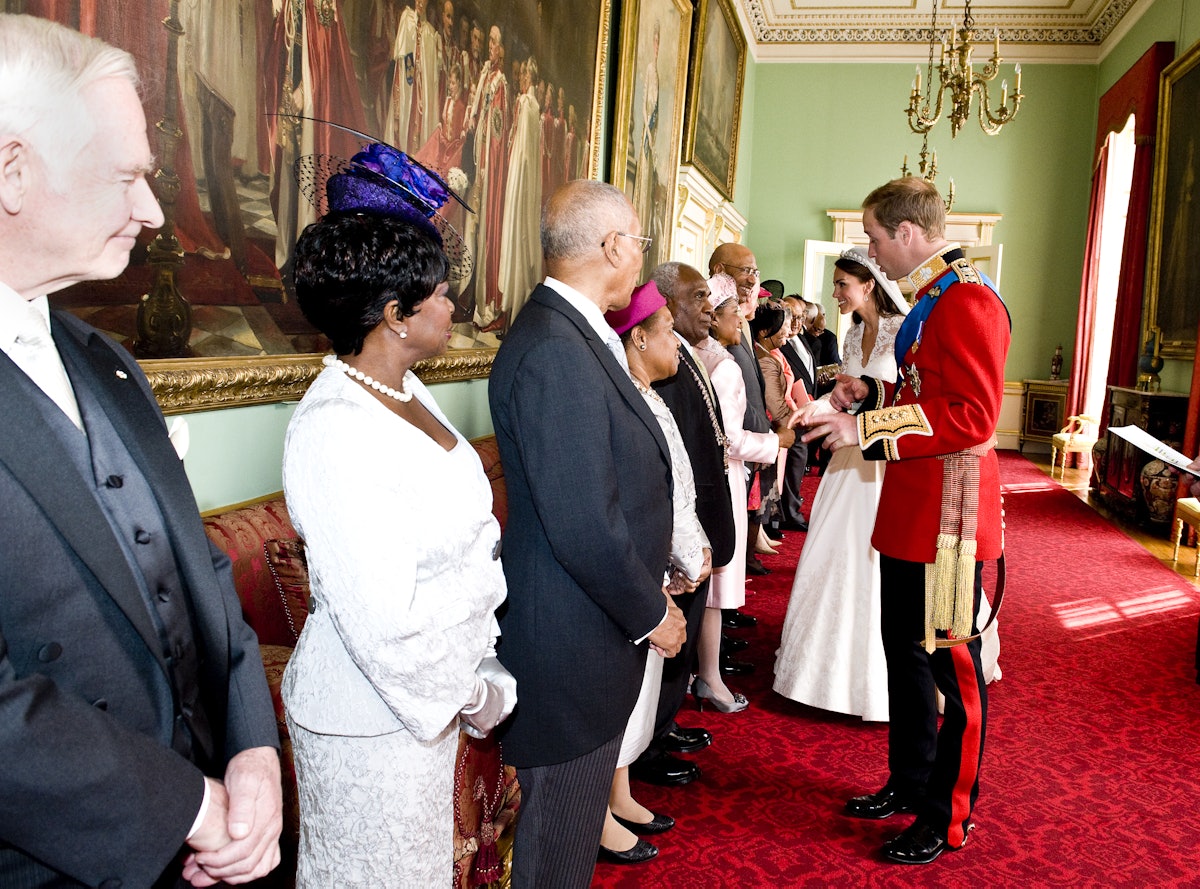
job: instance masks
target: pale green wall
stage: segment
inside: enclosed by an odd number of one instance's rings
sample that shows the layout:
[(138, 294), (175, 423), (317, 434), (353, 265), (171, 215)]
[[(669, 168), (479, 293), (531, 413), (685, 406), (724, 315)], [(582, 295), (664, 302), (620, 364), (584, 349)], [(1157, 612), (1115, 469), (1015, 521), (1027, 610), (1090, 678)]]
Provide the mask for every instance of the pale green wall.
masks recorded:
[(1154, 0), (1130, 30), (1099, 64), (1099, 91), (1101, 95), (1119, 79), (1145, 52), (1154, 43), (1160, 41), (1175, 41), (1176, 54), (1181, 56), (1200, 36), (1200, 4), (1193, 0)]
[[(993, 237), (1004, 246), (1001, 289), (1013, 316), (1014, 334), (1005, 376), (1011, 379), (1047, 376), (1054, 347), (1062, 342), (1069, 362), (1074, 336), (1090, 181), (1088, 158), (1094, 136), (1097, 96), (1095, 66), (1024, 65), (1022, 85), (1027, 95), (1017, 118), (996, 137), (985, 136), (974, 119), (952, 140), (945, 120), (935, 129), (930, 146), (938, 151), (938, 184), (944, 190), (952, 176), (957, 187), (956, 212), (1000, 212), (1004, 217)], [(906, 152), (913, 169), (922, 142), (909, 131), (903, 110), (914, 71), (913, 65), (791, 64), (766, 63), (757, 65), (752, 186), (747, 240), (765, 277), (780, 277), (791, 290), (801, 289), (804, 239), (830, 240), (833, 230), (826, 209), (856, 209), (870, 189), (897, 175)]]
[[(199, 412), (186, 415), (190, 434), (190, 446), (184, 462), (201, 511), (208, 511), (276, 492), (282, 489), (281, 466), (284, 434), (295, 404), (275, 404)], [(471, 439), (492, 432), (485, 379), (461, 382), (437, 384), (430, 387), (442, 410), (463, 435)], [(388, 455), (380, 454), (380, 460), (388, 460)]]

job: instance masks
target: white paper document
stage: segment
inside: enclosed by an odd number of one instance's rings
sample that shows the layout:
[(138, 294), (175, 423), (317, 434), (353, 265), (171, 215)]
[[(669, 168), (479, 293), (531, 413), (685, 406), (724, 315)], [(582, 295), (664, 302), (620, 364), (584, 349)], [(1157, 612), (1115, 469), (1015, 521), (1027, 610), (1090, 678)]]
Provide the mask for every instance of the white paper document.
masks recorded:
[(1108, 430), (1158, 459), (1178, 469), (1200, 478), (1200, 473), (1187, 468), (1192, 461), (1189, 457), (1165, 444), (1138, 427), (1130, 425), (1121, 427), (1108, 427)]

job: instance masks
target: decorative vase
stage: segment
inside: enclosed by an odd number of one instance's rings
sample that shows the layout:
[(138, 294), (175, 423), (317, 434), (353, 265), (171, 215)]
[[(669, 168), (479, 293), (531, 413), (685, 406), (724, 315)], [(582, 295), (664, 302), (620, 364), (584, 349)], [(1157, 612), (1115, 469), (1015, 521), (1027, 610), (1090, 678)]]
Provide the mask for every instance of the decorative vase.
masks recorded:
[(1156, 459), (1148, 462), (1142, 469), (1140, 482), (1149, 520), (1156, 523), (1165, 523), (1170, 521), (1174, 513), (1175, 497), (1178, 480), (1176, 475), (1165, 462)]
[(1060, 380), (1063, 363), (1063, 348), (1060, 343), (1056, 348), (1055, 352), (1051, 360), (1051, 366), (1050, 379), (1055, 381)]
[(1137, 365), (1138, 372), (1137, 385), (1138, 390), (1152, 392), (1159, 392), (1161, 384), (1159, 374), (1165, 363), (1158, 353), (1156, 335), (1150, 334), (1145, 341), (1143, 351), (1138, 360)]
[(1101, 482), (1104, 477), (1107, 460), (1107, 438), (1100, 438), (1093, 447), (1091, 456), (1092, 466), (1090, 485), (1093, 490), (1098, 491), (1102, 490)]

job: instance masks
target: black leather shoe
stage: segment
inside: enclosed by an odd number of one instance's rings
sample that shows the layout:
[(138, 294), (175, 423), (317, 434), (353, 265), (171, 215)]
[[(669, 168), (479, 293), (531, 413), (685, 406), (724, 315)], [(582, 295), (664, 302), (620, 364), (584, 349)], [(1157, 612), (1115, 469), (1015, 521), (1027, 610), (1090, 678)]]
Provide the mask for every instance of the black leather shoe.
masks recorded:
[(781, 529), (787, 531), (804, 532), (808, 532), (808, 522), (802, 517), (794, 521), (789, 520), (780, 523)]
[(885, 859), (898, 863), (923, 865), (933, 862), (945, 851), (953, 851), (947, 841), (926, 824), (918, 820), (893, 839), (884, 844), (882, 852)]
[(666, 754), (664, 754), (645, 760), (636, 760), (630, 767), (630, 777), (641, 781), (661, 786), (678, 786), (687, 784), (699, 777), (700, 769), (695, 763)]
[(722, 654), (733, 654), (744, 650), (750, 645), (747, 640), (740, 638), (726, 636), (722, 636), (720, 648)]
[(746, 571), (747, 575), (758, 576), (762, 576), (769, 575), (772, 571), (756, 559), (751, 561), (747, 562)]
[(639, 839), (634, 847), (626, 851), (616, 851), (600, 846), (598, 860), (604, 862), (616, 864), (639, 864), (653, 859), (658, 855), (659, 849), (645, 840)]
[(723, 609), (722, 614), (722, 624), (724, 628), (731, 629), (743, 629), (752, 628), (757, 625), (757, 620), (754, 616), (743, 613), (736, 609)]
[(773, 541), (780, 541), (784, 539), (783, 527), (774, 525), (762, 526), (767, 537)]
[(854, 797), (847, 802), (844, 809), (844, 813), (852, 817), (875, 820), (884, 819), (896, 814), (915, 811), (915, 801), (911, 796), (887, 786), (876, 793)]
[(621, 825), (635, 834), (644, 835), (653, 835), (662, 833), (672, 829), (675, 825), (674, 819), (667, 815), (655, 813), (653, 818), (650, 822), (642, 823), (627, 820), (613, 813), (613, 818)]
[(698, 727), (688, 728), (677, 726), (662, 736), (662, 746), (667, 750), (673, 753), (693, 753), (704, 749), (711, 745), (713, 736), (706, 730)]
[(755, 669), (754, 664), (748, 662), (736, 660), (729, 656), (721, 656), (719, 668), (722, 674), (731, 676), (746, 675), (753, 673)]

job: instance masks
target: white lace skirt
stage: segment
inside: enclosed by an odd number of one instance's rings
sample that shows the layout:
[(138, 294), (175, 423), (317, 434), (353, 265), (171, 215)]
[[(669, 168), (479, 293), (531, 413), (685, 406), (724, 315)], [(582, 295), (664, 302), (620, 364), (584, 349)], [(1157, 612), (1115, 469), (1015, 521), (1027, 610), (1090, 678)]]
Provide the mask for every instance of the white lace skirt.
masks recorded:
[(327, 889), (331, 887), (423, 887), (450, 886), (453, 880), (453, 772), (458, 743), (457, 724), (452, 724), (435, 741), (424, 745), (404, 730), (376, 737), (331, 736), (312, 733), (288, 719), (298, 783), (301, 828), (296, 889)]

